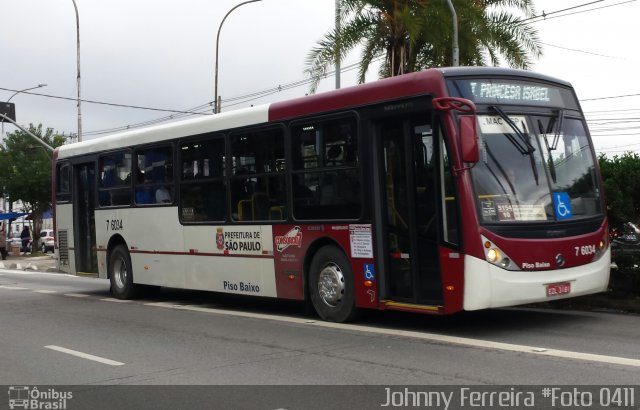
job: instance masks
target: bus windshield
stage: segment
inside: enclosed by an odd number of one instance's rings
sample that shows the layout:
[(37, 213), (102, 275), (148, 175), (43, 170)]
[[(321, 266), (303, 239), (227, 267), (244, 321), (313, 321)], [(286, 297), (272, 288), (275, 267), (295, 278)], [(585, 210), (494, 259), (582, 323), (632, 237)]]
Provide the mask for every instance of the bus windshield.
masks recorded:
[(563, 110), (556, 110), (556, 115), (506, 115), (499, 107), (490, 107), (490, 114), (478, 115), (480, 144), (480, 160), (471, 171), (475, 189), (478, 210), (483, 223), (519, 223), (525, 221), (548, 222), (588, 218), (602, 213), (595, 170), (595, 162), (583, 122), (579, 119), (565, 118)]

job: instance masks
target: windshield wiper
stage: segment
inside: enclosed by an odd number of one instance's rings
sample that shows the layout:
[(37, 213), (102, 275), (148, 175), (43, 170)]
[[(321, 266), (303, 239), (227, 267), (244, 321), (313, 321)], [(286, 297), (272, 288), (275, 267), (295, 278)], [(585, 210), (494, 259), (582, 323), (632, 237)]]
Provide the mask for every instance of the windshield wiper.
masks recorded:
[(495, 111), (510, 127), (513, 130), (520, 141), (516, 140), (511, 134), (504, 134), (522, 155), (529, 155), (533, 153), (535, 149), (531, 144), (526, 136), (520, 131), (515, 123), (506, 114), (502, 109), (496, 106), (490, 106), (489, 108)]
[[(551, 146), (551, 150), (556, 150), (559, 140), (562, 129), (564, 118), (564, 110), (560, 109), (559, 108), (558, 113), (558, 114), (554, 122), (557, 122), (557, 126), (556, 131), (554, 134), (554, 138)], [(550, 128), (551, 129), (547, 129), (549, 134), (552, 130), (552, 128)], [(553, 125), (550, 121), (550, 126), (552, 127)]]
[[(541, 134), (543, 135), (548, 155), (548, 165), (553, 182), (557, 183), (555, 165), (553, 161), (552, 155), (552, 151), (556, 150), (558, 145), (562, 129), (564, 118), (564, 110), (559, 109), (556, 117), (550, 119), (549, 123), (547, 127), (546, 132), (543, 128), (542, 122), (538, 119), (538, 124)], [(554, 127), (557, 123), (556, 131), (551, 145), (549, 144), (547, 136), (552, 132)]]
[[(489, 108), (495, 111), (510, 127), (513, 130), (520, 141), (516, 140), (509, 132), (504, 134), (507, 138), (522, 155), (529, 155), (532, 170), (537, 186), (539, 182), (538, 173), (535, 164), (533, 153), (535, 149), (529, 141), (528, 135), (525, 135), (500, 107), (496, 106), (490, 106)], [(523, 123), (523, 129), (526, 134), (526, 129)]]
[(557, 142), (554, 135), (554, 141), (550, 147), (547, 136), (552, 130), (554, 124), (556, 120), (552, 118), (549, 123), (546, 132), (541, 120), (538, 118), (538, 125), (540, 134), (543, 136), (547, 152), (548, 160), (548, 166), (551, 177), (554, 183), (557, 183), (555, 164), (553, 160), (552, 152), (557, 148)]

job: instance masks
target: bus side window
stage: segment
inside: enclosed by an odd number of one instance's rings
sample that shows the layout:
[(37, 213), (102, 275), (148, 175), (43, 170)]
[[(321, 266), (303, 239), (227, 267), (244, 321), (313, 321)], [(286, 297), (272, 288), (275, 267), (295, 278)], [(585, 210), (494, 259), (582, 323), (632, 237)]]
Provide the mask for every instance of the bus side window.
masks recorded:
[(227, 219), (227, 190), (224, 172), (225, 164), (225, 142), (222, 135), (210, 134), (204, 139), (182, 143), (179, 150), (180, 178), (180, 201), (179, 206), (180, 218), (183, 223), (196, 222), (220, 222)]
[(174, 186), (173, 183), (173, 151), (171, 146), (165, 146), (139, 150), (135, 154), (136, 162), (135, 201), (137, 205), (160, 204), (172, 204)]
[(357, 123), (355, 117), (350, 116), (331, 120), (300, 123), (292, 126), (293, 160), (294, 165), (292, 183), (293, 205), (294, 218), (303, 220), (322, 219), (359, 219), (362, 210), (361, 199), (361, 184), (358, 167)]
[(264, 221), (283, 220), (285, 216), (286, 195), (285, 184), (285, 177), (286, 165), (284, 157), (284, 133), (283, 128), (275, 128), (251, 130), (234, 133), (230, 136), (231, 148), (231, 160), (232, 170), (229, 182), (230, 186), (232, 210), (232, 219), (238, 221)]
[(99, 158), (99, 195), (98, 195), (100, 207), (113, 206), (129, 206), (131, 203), (131, 185), (130, 181), (131, 169), (131, 153), (127, 151), (121, 151), (104, 155)]
[(71, 197), (70, 192), (71, 170), (71, 166), (67, 162), (62, 164), (57, 164), (56, 169), (56, 200), (59, 202), (63, 202), (70, 201)]

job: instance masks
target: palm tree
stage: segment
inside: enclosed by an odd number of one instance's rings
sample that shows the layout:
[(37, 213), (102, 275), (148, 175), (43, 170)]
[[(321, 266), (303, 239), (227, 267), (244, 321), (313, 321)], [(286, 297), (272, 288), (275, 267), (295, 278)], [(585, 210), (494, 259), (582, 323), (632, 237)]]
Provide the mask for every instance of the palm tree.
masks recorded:
[[(388, 77), (436, 66), (446, 66), (452, 64), (451, 14), (446, 0), (340, 0), (340, 28), (328, 32), (309, 53), (305, 72), (312, 78), (311, 92), (315, 92), (319, 82), (326, 74), (328, 69), (336, 60), (337, 55), (341, 62), (348, 53), (362, 44), (362, 54), (359, 66), (359, 83), (364, 82), (366, 72), (374, 61), (385, 58), (379, 72), (379, 77)], [(526, 23), (535, 13), (533, 0), (453, 0), (458, 17), (460, 65), (498, 65), (502, 59), (511, 67), (527, 69), (531, 64), (531, 56), (538, 58), (543, 54), (536, 29)]]

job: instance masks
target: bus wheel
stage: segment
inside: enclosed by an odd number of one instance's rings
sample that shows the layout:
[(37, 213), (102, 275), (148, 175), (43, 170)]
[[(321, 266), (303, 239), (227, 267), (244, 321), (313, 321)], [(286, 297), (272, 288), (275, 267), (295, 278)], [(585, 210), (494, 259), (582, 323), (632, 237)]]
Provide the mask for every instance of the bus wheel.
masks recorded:
[(133, 282), (133, 275), (130, 254), (124, 245), (117, 245), (110, 254), (108, 266), (108, 271), (110, 279), (111, 291), (114, 296), (119, 299), (130, 299), (135, 298), (138, 288)]
[(311, 301), (318, 315), (324, 320), (335, 322), (345, 322), (351, 319), (356, 312), (355, 303), (355, 289), (353, 276), (350, 264), (343, 252), (334, 246), (325, 246), (318, 250), (312, 260), (310, 267), (309, 281)]

